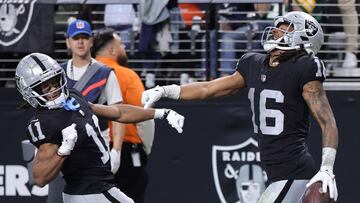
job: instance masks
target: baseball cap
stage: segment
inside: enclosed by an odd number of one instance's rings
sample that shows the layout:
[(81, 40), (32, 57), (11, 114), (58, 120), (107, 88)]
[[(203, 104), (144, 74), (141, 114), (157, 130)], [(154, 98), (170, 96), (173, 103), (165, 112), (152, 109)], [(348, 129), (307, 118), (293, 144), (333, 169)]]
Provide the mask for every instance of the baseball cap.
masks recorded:
[(79, 19), (76, 20), (69, 24), (67, 31), (67, 37), (74, 37), (79, 34), (85, 34), (89, 36), (92, 36), (92, 31), (90, 25), (87, 21)]

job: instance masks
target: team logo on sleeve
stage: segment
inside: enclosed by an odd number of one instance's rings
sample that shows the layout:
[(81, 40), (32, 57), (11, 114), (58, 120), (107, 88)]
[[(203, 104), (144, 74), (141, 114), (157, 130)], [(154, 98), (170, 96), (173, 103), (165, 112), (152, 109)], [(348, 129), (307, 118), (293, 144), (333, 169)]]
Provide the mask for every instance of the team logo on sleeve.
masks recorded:
[(10, 46), (14, 44), (20, 40), (24, 35), (28, 29), (32, 16), (36, 0), (13, 0), (11, 1), (0, 1), (0, 45), (5, 46)]
[(213, 175), (217, 193), (222, 203), (256, 203), (265, 189), (266, 175), (260, 164), (260, 154), (257, 147), (258, 145), (257, 141), (252, 138), (250, 138), (244, 142), (237, 145), (229, 146), (220, 146), (214, 145), (212, 148), (212, 161)]
[(318, 28), (315, 24), (314, 22), (307, 20), (305, 20), (305, 26), (306, 34), (309, 36), (313, 36), (318, 32)]

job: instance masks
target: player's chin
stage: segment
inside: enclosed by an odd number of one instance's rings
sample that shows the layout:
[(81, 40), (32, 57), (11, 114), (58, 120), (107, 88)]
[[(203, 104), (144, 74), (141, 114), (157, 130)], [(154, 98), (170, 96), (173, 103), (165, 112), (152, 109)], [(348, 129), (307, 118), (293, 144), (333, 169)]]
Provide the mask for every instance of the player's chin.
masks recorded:
[(56, 91), (58, 92), (55, 92), (47, 96), (47, 99), (50, 101), (52, 101), (56, 99), (61, 95), (60, 91)]

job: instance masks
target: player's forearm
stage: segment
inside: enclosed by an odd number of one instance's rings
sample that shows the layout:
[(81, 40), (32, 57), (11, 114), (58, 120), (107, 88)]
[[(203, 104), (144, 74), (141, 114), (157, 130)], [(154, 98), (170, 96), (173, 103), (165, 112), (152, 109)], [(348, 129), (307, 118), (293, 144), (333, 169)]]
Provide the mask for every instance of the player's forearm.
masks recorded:
[(184, 100), (199, 100), (208, 98), (211, 96), (209, 90), (209, 82), (196, 82), (191, 84), (183, 85), (181, 86), (180, 95), (179, 99)]
[(187, 100), (195, 100), (211, 98), (218, 98), (234, 94), (245, 86), (244, 78), (237, 72), (232, 75), (218, 78), (214, 80), (206, 82), (199, 82), (193, 83), (186, 85), (181, 86), (180, 99)]
[(332, 148), (337, 149), (338, 143), (338, 131), (335, 120), (332, 116), (332, 118), (328, 118), (330, 119), (323, 125), (322, 130), (322, 141), (323, 147), (328, 147)]
[(47, 184), (56, 177), (59, 173), (65, 159), (64, 157), (60, 157), (55, 153), (51, 155), (46, 155), (46, 157), (42, 156), (44, 155), (36, 156), (36, 157), (33, 163), (33, 166), (32, 171), (35, 182), (35, 184), (41, 187), (45, 186)]
[(119, 122), (124, 123), (135, 123), (151, 119), (155, 118), (154, 117), (154, 109), (148, 109), (146, 110), (140, 107), (124, 104), (119, 104), (108, 106), (97, 104), (92, 104), (91, 107), (95, 114), (101, 117), (102, 117)]
[(118, 121), (116, 122), (127, 123), (135, 123), (144, 121), (155, 118), (154, 117), (155, 111), (154, 109), (146, 109), (146, 110), (140, 107), (129, 105), (123, 104), (121, 105), (117, 105), (118, 111), (119, 111), (121, 116), (114, 120)]
[(333, 112), (331, 108), (322, 85), (319, 81), (312, 81), (304, 85), (303, 97), (307, 104), (313, 115), (317, 121), (322, 131), (322, 135), (323, 147), (328, 147), (336, 149), (338, 144), (338, 131), (336, 123)]

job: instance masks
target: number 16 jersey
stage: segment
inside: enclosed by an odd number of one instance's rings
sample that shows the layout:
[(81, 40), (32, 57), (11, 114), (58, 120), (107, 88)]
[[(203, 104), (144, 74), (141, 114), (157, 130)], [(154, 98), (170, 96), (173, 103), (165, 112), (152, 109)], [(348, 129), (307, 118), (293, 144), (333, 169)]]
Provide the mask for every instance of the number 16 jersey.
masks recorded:
[(307, 146), (305, 142), (309, 129), (309, 111), (306, 103), (302, 96), (303, 86), (308, 82), (317, 80), (321, 82), (325, 81), (324, 66), (321, 60), (311, 55), (302, 56), (295, 60), (291, 58), (285, 61), (280, 62), (277, 67), (270, 67), (265, 63), (266, 54), (249, 53), (242, 56), (237, 64), (237, 71), (243, 76), (248, 92), (248, 96), (253, 114), (252, 119), (254, 131), (258, 135), (261, 159), (265, 164), (271, 164), (283, 162), (295, 159), (304, 155), (307, 151)]

